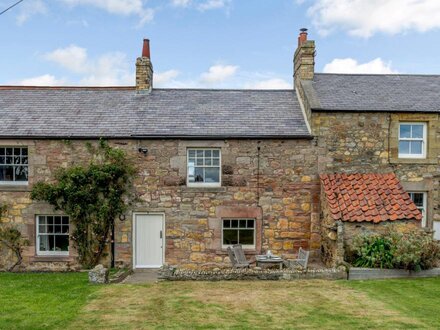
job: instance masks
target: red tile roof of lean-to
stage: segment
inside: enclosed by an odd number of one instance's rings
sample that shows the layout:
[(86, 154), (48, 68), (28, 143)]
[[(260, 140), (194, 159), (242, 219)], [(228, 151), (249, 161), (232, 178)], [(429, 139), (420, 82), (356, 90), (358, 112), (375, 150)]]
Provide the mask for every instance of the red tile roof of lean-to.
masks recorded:
[(387, 174), (322, 174), (320, 177), (326, 196), (330, 212), (333, 219), (352, 222), (362, 222), (364, 221), (377, 223), (390, 220), (421, 220), (422, 215), (415, 205), (406, 191), (404, 190), (395, 174), (391, 173)]

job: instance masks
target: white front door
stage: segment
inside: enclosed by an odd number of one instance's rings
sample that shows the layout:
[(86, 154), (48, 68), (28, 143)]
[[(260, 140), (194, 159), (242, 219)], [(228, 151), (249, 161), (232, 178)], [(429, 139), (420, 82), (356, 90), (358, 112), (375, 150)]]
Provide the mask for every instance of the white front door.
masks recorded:
[(163, 241), (164, 219), (163, 215), (157, 214), (134, 214), (134, 234), (135, 238), (134, 249), (134, 262), (135, 268), (160, 268), (163, 264)]

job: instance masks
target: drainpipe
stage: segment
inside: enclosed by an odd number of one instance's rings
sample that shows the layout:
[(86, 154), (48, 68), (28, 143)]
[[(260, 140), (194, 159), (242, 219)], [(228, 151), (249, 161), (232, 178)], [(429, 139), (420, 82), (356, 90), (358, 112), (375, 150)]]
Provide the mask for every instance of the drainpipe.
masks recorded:
[(113, 219), (111, 227), (111, 268), (115, 268), (115, 223)]

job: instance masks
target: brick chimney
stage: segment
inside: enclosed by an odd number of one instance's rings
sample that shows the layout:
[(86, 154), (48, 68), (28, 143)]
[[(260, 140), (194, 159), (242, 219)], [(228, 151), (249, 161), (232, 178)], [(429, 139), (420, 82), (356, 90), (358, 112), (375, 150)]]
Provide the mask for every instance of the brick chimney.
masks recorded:
[(153, 85), (153, 69), (150, 57), (150, 47), (148, 39), (144, 39), (143, 43), (142, 56), (137, 58), (136, 63), (136, 91), (140, 93), (147, 93), (151, 92)]
[(314, 70), (315, 42), (312, 40), (307, 40), (307, 29), (303, 27), (300, 31), (298, 38), (298, 46), (295, 52), (294, 57), (294, 86), (297, 87), (300, 80), (313, 80), (314, 76)]

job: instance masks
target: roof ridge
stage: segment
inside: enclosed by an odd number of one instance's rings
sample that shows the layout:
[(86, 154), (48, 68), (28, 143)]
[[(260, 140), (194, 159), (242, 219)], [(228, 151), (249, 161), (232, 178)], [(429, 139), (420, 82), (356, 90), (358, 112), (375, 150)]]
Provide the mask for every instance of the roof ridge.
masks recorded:
[(440, 77), (440, 74), (413, 74), (403, 73), (405, 74), (395, 73), (380, 74), (370, 73), (315, 73), (315, 75), (333, 75), (338, 76), (336, 75), (343, 76), (408, 76), (419, 77), (417, 76), (424, 77)]
[[(32, 86), (10, 85), (0, 85), (0, 90), (22, 90), (45, 89), (61, 90), (63, 89), (76, 90), (74, 89), (83, 90), (135, 90), (135, 86)], [(292, 89), (229, 89), (201, 88), (153, 88), (153, 91), (201, 91), (224, 92), (234, 91), (239, 92), (286, 92), (293, 91), (293, 86)]]

